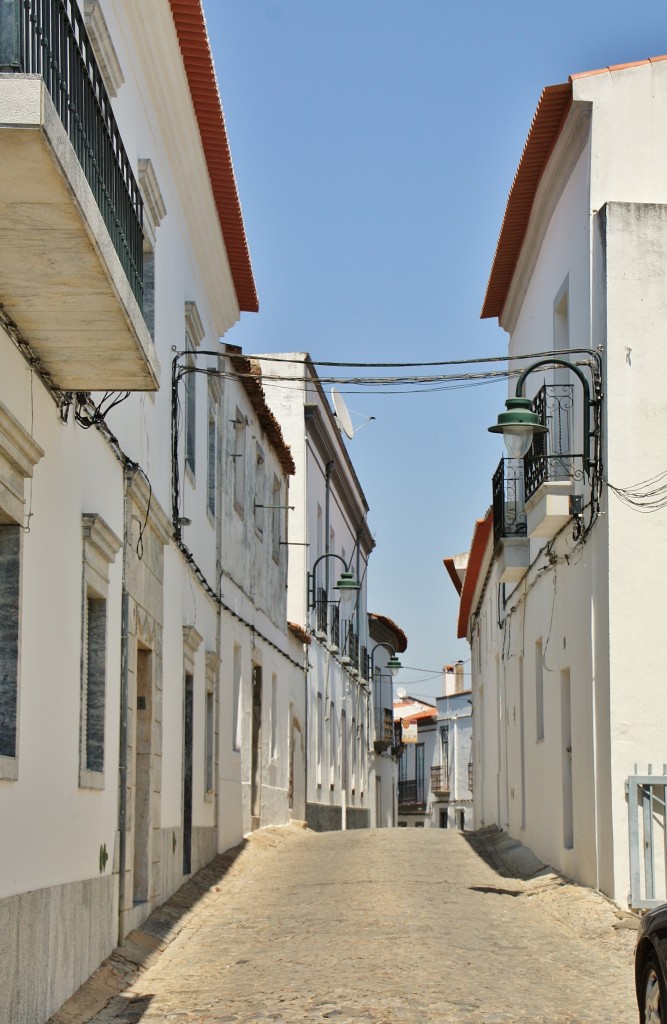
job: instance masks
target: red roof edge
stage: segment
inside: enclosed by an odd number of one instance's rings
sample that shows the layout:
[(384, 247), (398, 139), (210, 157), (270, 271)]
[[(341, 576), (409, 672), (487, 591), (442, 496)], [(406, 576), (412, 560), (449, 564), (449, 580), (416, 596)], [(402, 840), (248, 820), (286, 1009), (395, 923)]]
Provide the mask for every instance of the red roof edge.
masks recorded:
[(568, 83), (546, 87), (542, 93), (509, 195), (480, 318), (501, 317), (526, 234), (537, 188), (571, 106), (572, 100), (572, 86), (571, 79)]
[(214, 197), (240, 310), (246, 312), (258, 312), (259, 306), (223, 113), (201, 0), (169, 0), (196, 116)]
[(369, 619), (377, 621), (385, 626), (388, 630), (394, 634), (396, 641), (395, 649), (397, 653), (403, 653), (407, 650), (408, 638), (404, 631), (392, 620), (386, 616), (374, 613), (369, 613)]
[(459, 575), (455, 567), (454, 558), (450, 557), (443, 558), (443, 563), (448, 574), (458, 594), (461, 595), (462, 589), (462, 583)]
[(485, 518), (477, 520), (474, 531), (468, 564), (462, 591), (459, 612), (457, 638), (463, 638), (467, 636), (468, 623), (473, 599), (483, 561), (484, 555), (493, 525), (493, 510), (489, 509)]

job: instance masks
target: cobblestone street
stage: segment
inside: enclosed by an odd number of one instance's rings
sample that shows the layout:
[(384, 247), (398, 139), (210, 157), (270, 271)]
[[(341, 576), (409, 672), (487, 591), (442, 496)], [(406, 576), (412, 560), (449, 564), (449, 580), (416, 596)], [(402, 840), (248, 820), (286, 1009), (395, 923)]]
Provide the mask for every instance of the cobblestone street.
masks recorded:
[(336, 1020), (337, 1024), (392, 1024), (438, 1022), (577, 1024), (623, 1024), (637, 1020), (632, 978), (633, 931), (626, 917), (604, 898), (547, 872), (528, 881), (509, 877), (482, 838), (445, 830), (413, 829), (313, 833), (291, 827), (258, 832), (237, 852), (218, 859), (153, 917), (53, 1019), (53, 1024), (151, 1024), (156, 1021), (202, 1024)]

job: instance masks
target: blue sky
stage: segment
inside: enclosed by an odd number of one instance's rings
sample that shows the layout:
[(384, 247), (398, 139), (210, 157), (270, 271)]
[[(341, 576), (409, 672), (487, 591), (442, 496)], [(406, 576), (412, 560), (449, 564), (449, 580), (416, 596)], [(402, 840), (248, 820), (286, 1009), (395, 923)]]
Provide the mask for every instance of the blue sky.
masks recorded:
[[(667, 53), (667, 6), (663, 0), (560, 0), (559, 4), (525, 0), (203, 0), (260, 302), (260, 314), (244, 314), (228, 338), (247, 352), (307, 350), (314, 359), (343, 362), (427, 361), (503, 355), (507, 337), (495, 322), (478, 319), (508, 193), (542, 88), (578, 72)], [(409, 636), (398, 684), (430, 698), (440, 693), (439, 669), (445, 663), (469, 657), (466, 643), (456, 639), (457, 597), (441, 559), (468, 549), (475, 521), (491, 504), (491, 475), (502, 453), (501, 441), (485, 431), (502, 407), (506, 383), (410, 394), (360, 393), (341, 386), (358, 432), (348, 446), (370, 506), (369, 523), (378, 543), (369, 567), (369, 608), (394, 619)], [(550, 339), (535, 339), (535, 352), (548, 346)]]

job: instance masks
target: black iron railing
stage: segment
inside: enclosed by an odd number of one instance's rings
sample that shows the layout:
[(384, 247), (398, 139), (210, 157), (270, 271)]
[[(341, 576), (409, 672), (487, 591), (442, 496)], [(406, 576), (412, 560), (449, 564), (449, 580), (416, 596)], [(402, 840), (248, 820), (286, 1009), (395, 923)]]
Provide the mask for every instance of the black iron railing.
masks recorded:
[(370, 678), (370, 658), (366, 646), (360, 646), (359, 661), (359, 668), (360, 674), (364, 679), (369, 680)]
[(431, 788), (434, 794), (447, 794), (450, 792), (449, 773), (447, 766), (435, 766), (431, 768)]
[(101, 213), (113, 244), (140, 307), (143, 295), (143, 205), (140, 192), (128, 159), (76, 0), (0, 0), (0, 70), (40, 75), (44, 81), (61, 121), (67, 132)]
[(494, 545), (504, 537), (526, 537), (526, 516), (524, 506), (524, 461), (519, 459), (502, 458), (494, 474), (492, 484), (493, 504)]
[(354, 668), (358, 668), (359, 658), (359, 640), (358, 636), (354, 630), (352, 623), (348, 623), (346, 643), (346, 654), (350, 659)]
[(316, 618), (316, 629), (318, 633), (328, 635), (328, 602), (326, 590), (319, 586), (317, 593), (315, 604)]
[(474, 771), (473, 762), (468, 762), (468, 791), (473, 792)]
[(525, 496), (527, 500), (545, 480), (573, 479), (583, 480), (583, 456), (572, 452), (573, 384), (545, 384), (538, 392), (531, 405), (532, 410), (538, 415), (542, 424), (548, 428), (547, 433), (534, 436), (532, 446), (524, 460)]
[(423, 779), (416, 779), (412, 780), (403, 780), (398, 782), (398, 800), (399, 806), (408, 806), (415, 807), (425, 805), (425, 791)]
[(375, 707), (375, 733), (374, 746), (377, 751), (385, 750), (392, 746), (394, 742), (394, 727), (393, 712), (391, 708)]
[(334, 603), (330, 605), (330, 631), (329, 638), (332, 645), (340, 649), (340, 613), (338, 604)]

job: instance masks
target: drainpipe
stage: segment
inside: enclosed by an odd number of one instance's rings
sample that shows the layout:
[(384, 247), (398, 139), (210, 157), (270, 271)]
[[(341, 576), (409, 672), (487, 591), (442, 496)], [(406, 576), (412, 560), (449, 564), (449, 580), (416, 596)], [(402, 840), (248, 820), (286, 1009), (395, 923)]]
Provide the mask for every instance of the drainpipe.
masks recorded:
[(128, 729), (129, 661), (129, 595), (126, 588), (127, 546), (129, 539), (129, 503), (128, 490), (132, 475), (126, 469), (124, 482), (125, 486), (124, 501), (124, 532), (122, 578), (121, 635), (121, 671), (120, 716), (119, 771), (119, 891), (118, 924), (118, 945), (122, 945), (124, 937), (123, 931), (126, 879), (127, 841), (126, 827), (127, 819), (127, 775)]

